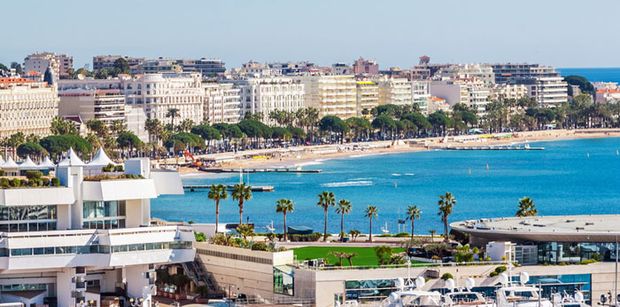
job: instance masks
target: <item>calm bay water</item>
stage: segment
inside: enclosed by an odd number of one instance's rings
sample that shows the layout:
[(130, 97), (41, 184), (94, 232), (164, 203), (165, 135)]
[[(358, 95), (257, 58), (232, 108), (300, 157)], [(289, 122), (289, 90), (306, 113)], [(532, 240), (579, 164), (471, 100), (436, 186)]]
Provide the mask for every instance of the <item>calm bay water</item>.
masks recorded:
[[(601, 214), (620, 213), (620, 138), (608, 138), (536, 143), (545, 147), (545, 151), (438, 151), (357, 157), (324, 161), (304, 167), (323, 169), (320, 174), (250, 174), (250, 184), (275, 186), (276, 191), (269, 193), (255, 193), (246, 206), (245, 215), (259, 227), (258, 231), (266, 231), (263, 227), (273, 220), (277, 229), (281, 229), (281, 215), (275, 213), (275, 200), (290, 197), (295, 203), (295, 211), (288, 216), (289, 225), (305, 225), (321, 232), (323, 220), (322, 209), (316, 206), (317, 194), (324, 190), (333, 191), (338, 199), (343, 198), (350, 200), (353, 205), (352, 213), (346, 217), (347, 229), (357, 229), (368, 232), (368, 222), (363, 216), (363, 209), (371, 203), (379, 208), (379, 215), (373, 231), (378, 233), (385, 222), (392, 233), (397, 232), (397, 219), (403, 217), (408, 204), (417, 204), (422, 210), (422, 216), (416, 225), (416, 233), (427, 233), (432, 229), (441, 231), (441, 224), (437, 215), (437, 201), (440, 194), (451, 191), (458, 201), (450, 221), (488, 217), (513, 216), (520, 197), (529, 196), (533, 198), (541, 215), (578, 214)], [(207, 191), (188, 192), (183, 196), (164, 196), (152, 202), (152, 215), (164, 219), (203, 222), (214, 222), (214, 203), (207, 198)], [(221, 205), (220, 222), (238, 222), (238, 207), (231, 198)], [(183, 181), (188, 184), (235, 183), (239, 181), (239, 175), (225, 175), (217, 178), (187, 178)], [(328, 229), (335, 233), (339, 231), (339, 217), (331, 210)]]
[(559, 71), (562, 76), (577, 75), (582, 76), (586, 78), (591, 82), (616, 82), (620, 83), (620, 68), (560, 68)]

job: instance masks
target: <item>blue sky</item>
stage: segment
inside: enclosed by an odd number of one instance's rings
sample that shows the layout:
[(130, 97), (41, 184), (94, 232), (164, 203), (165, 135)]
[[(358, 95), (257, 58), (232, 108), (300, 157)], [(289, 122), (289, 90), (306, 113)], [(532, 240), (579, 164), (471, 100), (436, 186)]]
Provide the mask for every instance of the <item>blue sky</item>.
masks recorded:
[(376, 59), (382, 67), (396, 66), (409, 67), (416, 64), (419, 56), (425, 54), (431, 56), (433, 62), (537, 62), (563, 67), (620, 67), (620, 22), (618, 16), (620, 0), (510, 0), (373, 0), (174, 0), (114, 0), (100, 1), (78, 0), (14, 0), (1, 3), (3, 31), (0, 40), (0, 63), (21, 62), (27, 53), (45, 50), (73, 54), (78, 67), (90, 62), (94, 54), (120, 54), (151, 57), (159, 56), (196, 58), (201, 57), (221, 58), (229, 65), (237, 65), (251, 59), (261, 61), (309, 60), (326, 65), (336, 62), (351, 62), (359, 56)]

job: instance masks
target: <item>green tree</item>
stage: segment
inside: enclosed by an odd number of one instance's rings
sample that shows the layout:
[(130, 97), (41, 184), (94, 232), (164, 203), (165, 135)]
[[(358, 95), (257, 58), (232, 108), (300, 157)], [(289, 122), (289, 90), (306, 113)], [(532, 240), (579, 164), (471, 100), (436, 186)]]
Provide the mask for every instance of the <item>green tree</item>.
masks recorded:
[(334, 206), (335, 204), (335, 197), (333, 192), (324, 191), (318, 195), (319, 199), (317, 206), (321, 207), (323, 209), (324, 213), (324, 223), (323, 240), (327, 242), (327, 236), (328, 212), (329, 208)]
[(344, 135), (348, 130), (349, 128), (343, 120), (336, 116), (328, 115), (323, 117), (320, 121), (319, 125), (319, 129), (324, 132), (329, 132), (335, 135), (338, 141), (343, 142)]
[(393, 138), (393, 131), (397, 128), (396, 123), (389, 115), (385, 114), (381, 114), (376, 117), (372, 122), (372, 127), (380, 130), (380, 134), (383, 139), (385, 139), (385, 138), (389, 131), (389, 133), (391, 138)]
[(446, 192), (444, 195), (440, 195), (439, 199), (438, 204), (439, 209), (438, 214), (441, 218), (444, 228), (444, 239), (447, 243), (449, 240), (448, 221), (449, 215), (453, 212), (453, 208), (456, 204), (456, 200), (450, 192)]
[(57, 135), (73, 134), (77, 135), (78, 133), (76, 126), (71, 122), (60, 117), (56, 116), (52, 119), (50, 130), (52, 134)]
[(31, 142), (21, 143), (17, 148), (17, 155), (23, 158), (27, 156), (40, 158), (48, 154), (47, 150), (45, 150), (39, 143)]
[(378, 259), (379, 265), (386, 265), (390, 264), (392, 256), (392, 248), (389, 246), (381, 245), (383, 246), (375, 246), (374, 249), (376, 255)]
[(294, 204), (291, 200), (287, 199), (278, 199), (276, 203), (276, 212), (278, 213), (282, 213), (283, 215), (283, 237), (284, 241), (287, 241), (287, 225), (286, 221), (287, 213), (293, 212), (294, 210)]
[[(578, 86), (581, 92), (586, 94), (593, 95), (595, 94), (595, 89), (594, 87), (585, 77), (576, 75), (569, 75), (571, 76), (567, 76), (563, 79), (570, 85), (574, 85)], [(573, 93), (572, 87), (568, 86), (568, 94), (573, 97), (575, 93)]]
[(538, 213), (533, 200), (529, 197), (524, 197), (519, 200), (519, 202), (518, 209), (516, 213), (516, 217), (521, 217), (536, 216), (537, 214)]
[(191, 129), (191, 133), (201, 136), (203, 139), (207, 141), (207, 145), (210, 146), (211, 141), (214, 140), (218, 140), (222, 138), (222, 135), (219, 130), (206, 124), (203, 124), (196, 126)]
[(183, 132), (188, 132), (194, 127), (194, 123), (193, 120), (189, 119), (184, 119), (179, 125), (179, 130)]
[(345, 233), (344, 230), (344, 217), (345, 215), (350, 213), (352, 208), (351, 202), (345, 199), (341, 199), (338, 203), (336, 207), (336, 213), (341, 215), (340, 228), (340, 236), (341, 242), (344, 238)]
[(82, 155), (87, 155), (91, 153), (93, 149), (91, 143), (90, 143), (81, 137), (76, 135), (66, 134), (68, 135), (52, 135), (41, 139), (40, 144), (52, 157), (57, 158), (61, 156), (63, 152), (65, 152), (72, 148), (78, 153)]
[(373, 205), (369, 205), (365, 210), (365, 214), (364, 216), (369, 219), (369, 242), (372, 242), (372, 223), (373, 219), (377, 218), (378, 214), (378, 209), (377, 207)]
[(15, 157), (16, 151), (19, 145), (23, 144), (25, 141), (25, 136), (22, 132), (18, 132), (9, 136), (5, 141), (6, 146), (10, 147), (12, 152), (13, 152), (13, 157)]
[(247, 241), (247, 237), (251, 237), (254, 236), (254, 229), (253, 225), (249, 224), (239, 224), (236, 230), (242, 237), (244, 241)]
[(121, 57), (121, 58), (116, 59), (113, 65), (114, 71), (114, 76), (116, 76), (119, 74), (129, 74), (129, 70), (130, 68), (128, 63), (126, 59)]
[(208, 198), (214, 201), (215, 203), (215, 233), (218, 233), (219, 221), (219, 208), (220, 202), (221, 200), (225, 200), (228, 196), (227, 187), (221, 184), (216, 185), (212, 184), (210, 187), (208, 194)]
[(440, 135), (445, 135), (446, 133), (446, 127), (448, 127), (450, 123), (450, 119), (444, 111), (439, 110), (433, 113), (428, 116), (428, 121), (429, 121), (433, 128), (434, 133)]
[(176, 152), (187, 149), (202, 148), (205, 144), (204, 140), (198, 135), (192, 133), (184, 132), (181, 132), (171, 135), (165, 143), (166, 148), (172, 148)]
[(420, 218), (421, 214), (421, 210), (415, 205), (409, 205), (407, 209), (407, 219), (410, 220), (411, 224), (411, 240), (415, 239), (414, 238), (415, 220)]
[(233, 200), (237, 200), (238, 201), (239, 213), (239, 225), (243, 224), (243, 219), (244, 203), (252, 198), (252, 194), (251, 187), (246, 185), (242, 183), (238, 184), (235, 184), (233, 188), (232, 196)]

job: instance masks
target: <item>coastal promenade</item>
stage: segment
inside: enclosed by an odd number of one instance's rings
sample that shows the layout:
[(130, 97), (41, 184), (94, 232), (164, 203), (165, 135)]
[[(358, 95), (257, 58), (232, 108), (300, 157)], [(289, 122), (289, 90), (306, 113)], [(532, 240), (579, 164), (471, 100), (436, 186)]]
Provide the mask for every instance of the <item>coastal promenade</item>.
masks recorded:
[[(529, 131), (480, 135), (455, 136), (394, 140), (321, 145), (299, 146), (284, 148), (277, 148), (261, 149), (203, 155), (196, 155), (195, 158), (216, 161), (217, 167), (224, 168), (270, 168), (303, 166), (317, 160), (372, 155), (431, 150), (443, 147), (456, 148), (478, 146), (506, 146), (518, 144), (520, 145), (531, 142), (593, 138), (620, 137), (620, 128), (608, 129), (589, 129), (569, 130), (565, 129), (551, 130)], [(183, 167), (185, 160), (181, 158), (160, 159), (159, 164), (174, 165), (178, 163), (182, 165), (179, 169), (182, 174), (198, 173), (199, 169)]]

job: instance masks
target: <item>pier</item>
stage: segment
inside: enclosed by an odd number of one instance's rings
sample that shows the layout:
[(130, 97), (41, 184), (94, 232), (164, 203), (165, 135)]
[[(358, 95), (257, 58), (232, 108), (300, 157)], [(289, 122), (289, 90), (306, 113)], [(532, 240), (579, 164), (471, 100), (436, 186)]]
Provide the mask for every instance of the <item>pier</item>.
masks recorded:
[(494, 150), (514, 150), (512, 151), (519, 150), (533, 150), (537, 151), (540, 150), (544, 150), (544, 147), (532, 147), (527, 145), (523, 146), (514, 146), (512, 145), (508, 146), (504, 146), (498, 145), (500, 146), (464, 146), (462, 147), (458, 146), (436, 147), (432, 149), (449, 150), (487, 150), (485, 151)]
[(224, 168), (200, 168), (200, 170), (204, 172), (217, 173), (277, 173), (320, 173), (322, 170), (305, 170), (297, 168), (292, 167), (288, 168), (284, 167), (285, 168), (246, 168), (242, 169)]
[[(251, 191), (254, 192), (272, 192), (275, 190), (273, 186), (250, 186)], [(192, 192), (199, 190), (209, 189), (212, 185), (184, 185), (183, 188)], [(234, 189), (234, 185), (226, 185), (226, 189), (230, 191)]]

